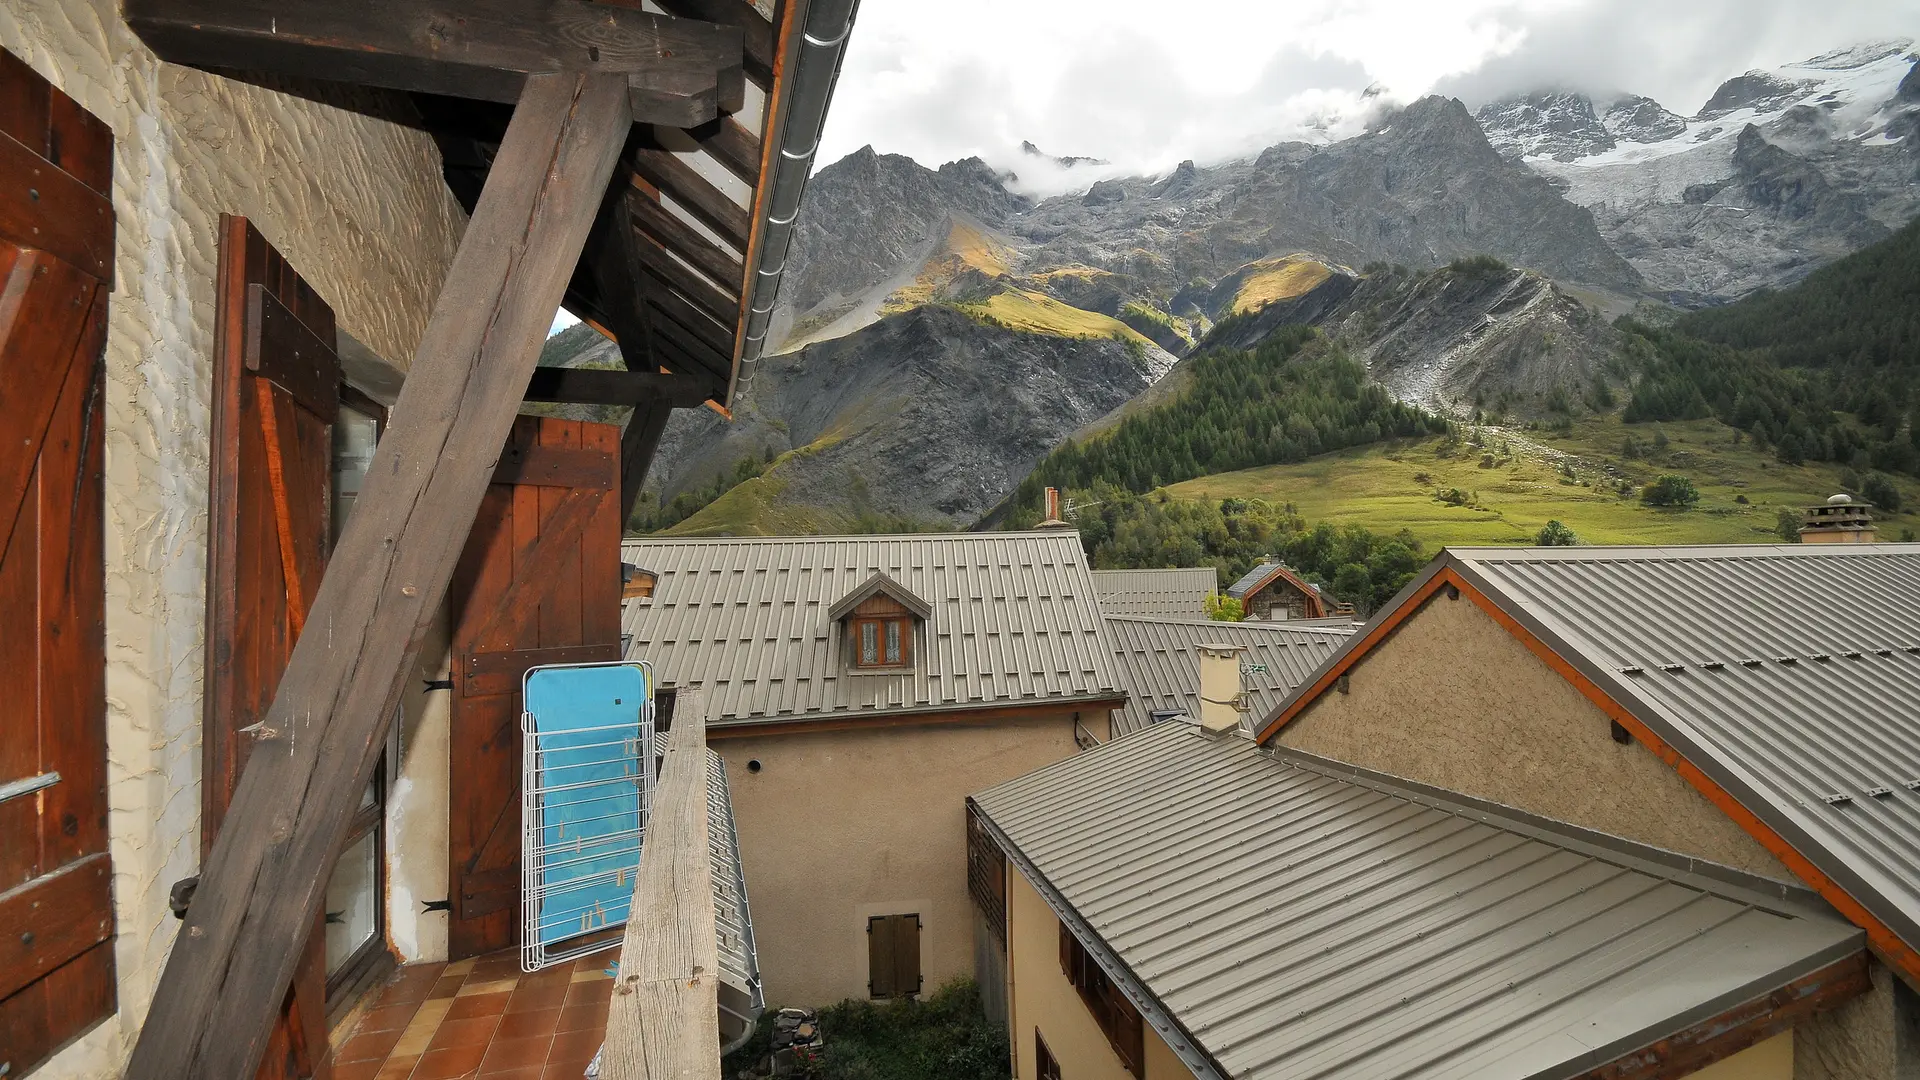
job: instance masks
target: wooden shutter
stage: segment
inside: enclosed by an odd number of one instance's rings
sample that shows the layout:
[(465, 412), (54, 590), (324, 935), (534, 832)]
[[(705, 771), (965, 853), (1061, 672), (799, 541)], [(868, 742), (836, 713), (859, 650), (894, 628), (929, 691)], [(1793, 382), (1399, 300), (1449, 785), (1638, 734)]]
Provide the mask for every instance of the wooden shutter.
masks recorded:
[(114, 229), (110, 196), (112, 137), (107, 128), (9, 53), (0, 50), (0, 237), (0, 412), (9, 438), (0, 441), (0, 1074), (20, 1076), (116, 1008), (107, 828), (104, 670), (103, 451), (103, 356)]
[[(208, 581), (207, 675), (203, 735), (202, 857), (210, 850), (318, 587), (329, 549), (328, 506), (331, 469), (331, 426), (337, 412), (340, 375), (332, 311), (244, 218), (230, 215), (221, 218), (216, 297)], [(259, 1080), (282, 1080), (327, 1075), (323, 917), (317, 912), (305, 951), (258, 1073)]]
[(885, 998), (914, 995), (922, 989), (922, 977), (920, 966), (920, 919), (917, 913), (870, 917), (868, 921), (869, 977), (870, 997)]
[(452, 898), (449, 933), (450, 957), (457, 959), (517, 944), (520, 873), (521, 678), (531, 666), (619, 660), (621, 579), (618, 451), (621, 431), (612, 425), (525, 416), (517, 418), (452, 580), (454, 694), (451, 712), (450, 851)]

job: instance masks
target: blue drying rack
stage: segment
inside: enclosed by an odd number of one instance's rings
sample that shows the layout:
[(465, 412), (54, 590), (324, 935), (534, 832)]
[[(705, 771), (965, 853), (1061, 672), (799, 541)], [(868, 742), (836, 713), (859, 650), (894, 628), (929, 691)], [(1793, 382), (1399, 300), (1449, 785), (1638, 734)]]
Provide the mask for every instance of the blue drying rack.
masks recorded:
[(531, 668), (523, 679), (522, 872), (521, 962), (527, 972), (619, 945), (620, 936), (604, 932), (627, 922), (653, 786), (654, 679), (646, 663), (558, 665)]

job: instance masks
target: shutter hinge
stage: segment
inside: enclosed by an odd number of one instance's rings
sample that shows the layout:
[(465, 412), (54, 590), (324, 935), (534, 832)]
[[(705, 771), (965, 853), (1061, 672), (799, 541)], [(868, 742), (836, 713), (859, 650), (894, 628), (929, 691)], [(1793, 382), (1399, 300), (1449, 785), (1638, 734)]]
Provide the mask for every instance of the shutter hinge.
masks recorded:
[(178, 920), (184, 920), (200, 879), (198, 875), (178, 880), (171, 886), (168, 899), (169, 908)]
[(423, 908), (422, 913), (438, 911), (451, 912), (451, 899), (447, 899), (428, 901), (423, 901)]
[(454, 690), (454, 681), (450, 678), (436, 679), (424, 680), (423, 693), (442, 690), (449, 691)]

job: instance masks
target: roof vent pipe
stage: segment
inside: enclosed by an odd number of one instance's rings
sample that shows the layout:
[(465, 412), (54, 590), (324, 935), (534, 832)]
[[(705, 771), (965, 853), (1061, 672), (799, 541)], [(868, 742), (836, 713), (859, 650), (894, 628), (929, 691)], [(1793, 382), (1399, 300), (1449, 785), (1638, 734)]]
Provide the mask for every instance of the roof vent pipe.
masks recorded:
[(1203, 732), (1210, 736), (1219, 737), (1238, 731), (1241, 725), (1241, 714), (1247, 710), (1246, 697), (1243, 691), (1241, 657), (1246, 651), (1245, 645), (1201, 644), (1196, 648), (1199, 656), (1200, 694), (1199, 722)]

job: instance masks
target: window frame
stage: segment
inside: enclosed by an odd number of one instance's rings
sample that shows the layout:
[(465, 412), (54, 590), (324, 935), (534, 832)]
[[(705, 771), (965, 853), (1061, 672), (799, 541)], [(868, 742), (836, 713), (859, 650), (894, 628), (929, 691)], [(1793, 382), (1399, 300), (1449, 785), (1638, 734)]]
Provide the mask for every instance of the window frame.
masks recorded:
[(1144, 1024), (1140, 1013), (1106, 974), (1064, 922), (1059, 921), (1060, 959), (1063, 971), (1121, 1062), (1137, 1080), (1144, 1080), (1145, 1072)]
[[(911, 671), (914, 667), (914, 617), (909, 614), (863, 615), (855, 614), (847, 617), (850, 635), (849, 666), (857, 671), (887, 673)], [(865, 632), (871, 627), (875, 635), (875, 660), (865, 660)], [(897, 634), (899, 649), (897, 658), (890, 656), (889, 628)]]
[(1053, 1054), (1047, 1045), (1037, 1025), (1034, 1030), (1036, 1071), (1036, 1080), (1061, 1080), (1061, 1071), (1059, 1059)]

